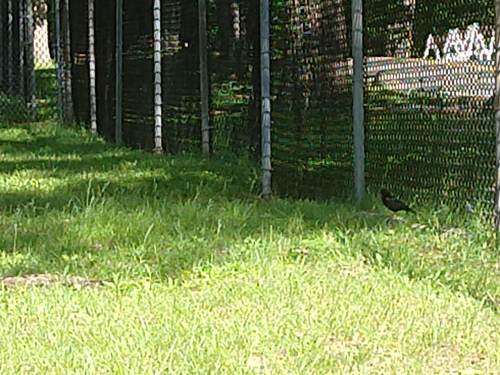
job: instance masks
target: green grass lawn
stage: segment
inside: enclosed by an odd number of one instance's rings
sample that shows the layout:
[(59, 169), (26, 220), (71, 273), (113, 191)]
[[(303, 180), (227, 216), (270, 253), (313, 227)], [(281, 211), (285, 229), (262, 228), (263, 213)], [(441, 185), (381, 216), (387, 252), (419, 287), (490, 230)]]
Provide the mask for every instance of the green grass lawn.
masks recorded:
[(241, 374), (451, 373), (474, 374), (500, 374), (500, 263), (493, 230), (479, 215), (461, 216), (444, 207), (436, 209), (420, 208), (418, 216), (400, 215), (401, 220), (393, 221), (377, 200), (369, 199), (360, 209), (347, 202), (319, 202), (275, 199), (268, 203), (257, 199), (260, 177), (253, 163), (228, 156), (205, 160), (194, 155), (158, 156), (106, 145), (83, 132), (41, 123), (0, 127), (0, 276), (13, 276), (37, 273), (87, 277), (105, 282), (98, 288), (76, 288), (58, 284), (48, 287), (0, 287), (0, 374), (65, 374), (70, 373), (107, 374)]

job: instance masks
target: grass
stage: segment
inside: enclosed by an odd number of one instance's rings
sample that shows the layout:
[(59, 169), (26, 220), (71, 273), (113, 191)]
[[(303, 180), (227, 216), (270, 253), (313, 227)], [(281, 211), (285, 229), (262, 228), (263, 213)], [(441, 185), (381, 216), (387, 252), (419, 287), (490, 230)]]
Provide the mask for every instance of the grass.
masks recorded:
[(400, 215), (402, 220), (392, 222), (374, 198), (357, 208), (348, 202), (319, 202), (276, 199), (266, 203), (257, 199), (259, 176), (252, 162), (228, 156), (206, 160), (191, 155), (157, 156), (110, 146), (80, 130), (66, 129), (50, 123), (0, 126), (0, 276), (42, 273), (83, 276), (107, 281), (102, 288), (70, 288), (59, 285), (47, 288), (0, 288), (0, 374), (35, 373), (298, 373), (492, 373), (500, 373), (500, 315), (500, 273), (494, 233), (480, 215), (460, 216), (446, 208), (421, 208), (417, 217)]

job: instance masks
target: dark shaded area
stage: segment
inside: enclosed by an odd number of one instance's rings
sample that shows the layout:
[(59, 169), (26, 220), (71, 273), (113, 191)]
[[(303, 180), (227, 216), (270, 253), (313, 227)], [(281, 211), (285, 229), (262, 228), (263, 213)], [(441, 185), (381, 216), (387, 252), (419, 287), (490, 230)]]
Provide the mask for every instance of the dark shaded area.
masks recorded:
[[(335, 213), (325, 205), (320, 207), (312, 202), (282, 202), (271, 207), (265, 202), (260, 202), (252, 188), (255, 177), (251, 163), (243, 163), (235, 158), (215, 158), (209, 161), (190, 157), (159, 157), (139, 152), (121, 151), (102, 143), (81, 143), (69, 141), (57, 135), (38, 135), (31, 141), (0, 141), (0, 148), (8, 160), (0, 163), (0, 173), (9, 174), (28, 170), (68, 182), (48, 192), (42, 192), (30, 188), (14, 192), (3, 192), (0, 202), (0, 212), (6, 217), (5, 226), (1, 224), (0, 248), (7, 253), (11, 251), (14, 236), (18, 253), (30, 252), (35, 262), (9, 266), (2, 275), (43, 273), (92, 275), (101, 278), (112, 277), (105, 272), (120, 270), (121, 262), (133, 268), (132, 272), (141, 273), (145, 261), (157, 278), (179, 277), (195, 265), (206, 261), (225, 262), (228, 255), (222, 249), (220, 255), (206, 249), (205, 242), (217, 240), (217, 232), (209, 230), (221, 220), (229, 234), (233, 225), (236, 242), (260, 232), (264, 216), (277, 233), (286, 230), (292, 217), (301, 217), (306, 230), (317, 230), (324, 227)], [(148, 206), (160, 212), (172, 212), (171, 216), (167, 216), (158, 221), (156, 231), (167, 231), (175, 238), (196, 236), (198, 230), (204, 231), (197, 248), (183, 248), (181, 239), (178, 243), (166, 242), (159, 258), (149, 247), (142, 251), (142, 260), (134, 259), (131, 253), (125, 262), (113, 259), (114, 264), (104, 266), (122, 246), (128, 248), (138, 239), (124, 229), (87, 240), (76, 233), (72, 236), (62, 236), (77, 227), (85, 209), (103, 203), (115, 211), (119, 223), (129, 216), (141, 226), (146, 224), (136, 217)], [(229, 204), (240, 202), (251, 217), (248, 221), (230, 223), (225, 212), (226, 203), (218, 204), (218, 200)], [(354, 227), (368, 226), (376, 228), (383, 224), (386, 217), (361, 215), (344, 225)], [(175, 207), (183, 205), (197, 207), (212, 206), (213, 214), (209, 215), (192, 212), (193, 217), (175, 218)], [(31, 226), (19, 226), (14, 234), (9, 216), (20, 214), (17, 221), (23, 222), (26, 216), (31, 220)], [(48, 232), (43, 230), (45, 219), (60, 216), (60, 223), (50, 223)], [(142, 172), (126, 176), (120, 173), (122, 167)], [(104, 225), (108, 219), (101, 211), (98, 225)], [(77, 256), (78, 262), (67, 262), (73, 256)], [(37, 149), (37, 158), (28, 156)], [(119, 179), (105, 177), (108, 172)], [(221, 249), (231, 245), (223, 241)], [(73, 160), (73, 155), (78, 155), (80, 160)], [(295, 257), (296, 253), (291, 249), (290, 256)], [(225, 234), (222, 240), (227, 241), (229, 235)], [(98, 207), (89, 211), (99, 213)], [(171, 233), (176, 230), (182, 231), (177, 235)], [(148, 228), (139, 227), (139, 233)], [(23, 154), (31, 158), (23, 160)], [(69, 176), (80, 176), (74, 180)], [(101, 175), (92, 177), (93, 172)]]
[(25, 104), (30, 100), (27, 96), (27, 77), (29, 73), (27, 69), (28, 60), (27, 53), (27, 40), (24, 7), (24, 1), (19, 0), (17, 1), (2, 1), (0, 4), (0, 121), (19, 122), (25, 121), (30, 117)]
[(164, 116), (164, 123), (163, 142), (166, 150), (173, 153), (190, 150), (197, 151), (201, 148), (201, 131), (199, 75), (198, 22), (197, 2), (182, 1), (162, 2), (162, 36), (165, 41), (165, 53), (162, 60), (163, 104), (162, 109)]
[[(88, 1), (70, 1), (70, 25), (71, 45), (72, 63), (71, 67), (72, 79), (72, 85), (73, 103), (75, 118), (77, 122), (88, 122), (89, 120), (90, 101), (89, 96), (89, 66), (88, 51), (89, 47), (88, 42), (88, 17), (85, 17), (88, 9)], [(80, 32), (86, 29), (86, 33)]]
[[(259, 57), (258, 50), (258, 1), (239, 1), (218, 0), (209, 2), (209, 28), (208, 32), (209, 50), (210, 109), (212, 133), (211, 145), (213, 152), (257, 150), (260, 136), (258, 125), (259, 114), (254, 109), (259, 107), (252, 92), (260, 85), (258, 73), (252, 66)], [(172, 153), (198, 150), (201, 146), (198, 33), (198, 11), (196, 3), (186, 0), (162, 1), (161, 15), (162, 41), (163, 143), (165, 150)], [(153, 1), (140, 2), (124, 0), (123, 67), (123, 137), (126, 144), (136, 148), (151, 150), (153, 146), (154, 127), (153, 106), (154, 102), (153, 69)], [(107, 2), (96, 2), (96, 45), (98, 116), (99, 130), (107, 139), (114, 140), (115, 64), (115, 1)], [(73, 68), (75, 109), (80, 120), (88, 123), (88, 57), (86, 40), (88, 32), (87, 20), (80, 15), (85, 14), (86, 1), (80, 0), (71, 2), (72, 26), (72, 54), (76, 62)], [(254, 129), (249, 131), (249, 116)]]
[(477, 58), (459, 62), (440, 60), (436, 61), (432, 52), (430, 59), (423, 59), (427, 38), (431, 32), (443, 58), (444, 46), (450, 29), (460, 28), (460, 37), (465, 39), (465, 30), (476, 21), (487, 45), (491, 39), (494, 20), (494, 0), (412, 1), (365, 0), (365, 87), (366, 171), (368, 187), (374, 191), (386, 187), (405, 199), (413, 199), (421, 203), (444, 203), (464, 208), (467, 202), (486, 206), (488, 212), (493, 212), (495, 173), (495, 138), (493, 102), (494, 78), (494, 61), (481, 61)]
[[(88, 192), (89, 182), (97, 190), (105, 186), (105, 196), (109, 198), (113, 197), (130, 205), (127, 210), (134, 210), (134, 206), (143, 206), (144, 200), (153, 199), (162, 200), (166, 195), (175, 196), (182, 200), (191, 198), (200, 193), (200, 188), (210, 183), (209, 189), (202, 192), (206, 196), (217, 196), (220, 191), (225, 191), (225, 197), (242, 198), (255, 198), (256, 191), (242, 191), (238, 188), (253, 175), (248, 163), (242, 162), (243, 169), (235, 165), (235, 158), (226, 159), (222, 157), (212, 160), (194, 159), (188, 155), (184, 158), (169, 159), (140, 152), (132, 152), (97, 142), (79, 142), (75, 140), (65, 139), (57, 135), (37, 135), (32, 140), (26, 141), (0, 140), (0, 149), (7, 159), (13, 157), (12, 160), (3, 160), (0, 164), (0, 174), (14, 174), (20, 171), (48, 172), (50, 177), (64, 179), (73, 176), (109, 173), (119, 173), (120, 168), (131, 168), (146, 173), (151, 172), (154, 176), (129, 179), (123, 178), (118, 182), (110, 182), (105, 176), (97, 178), (78, 178), (78, 183), (65, 185), (46, 195), (36, 191), (17, 193), (3, 193), (0, 202), (0, 212), (13, 212), (20, 208), (30, 206), (44, 210), (48, 208), (61, 210), (74, 200), (83, 199)], [(22, 159), (22, 155), (30, 155), (34, 149), (37, 153), (37, 158)], [(205, 171), (212, 177), (218, 176), (215, 181), (204, 175)], [(228, 185), (234, 184), (234, 189), (227, 189)], [(174, 168), (171, 163), (176, 163)]]
[(351, 114), (351, 72), (349, 67), (350, 47), (349, 38), (351, 18), (350, 13), (350, 1), (336, 0), (326, 1), (272, 2), (272, 59), (273, 129), (274, 182), (276, 190), (281, 194), (302, 197), (326, 198), (350, 195), (352, 189), (353, 157)]
[[(97, 82), (96, 83), (98, 132), (107, 140), (114, 141), (115, 137), (115, 55), (115, 1), (95, 2), (95, 49)], [(72, 72), (73, 86), (73, 99), (76, 117), (78, 121), (89, 123), (89, 90), (88, 49), (88, 28), (87, 9), (87, 1), (71, 1), (70, 6), (71, 32), (71, 51), (73, 58)]]
[[(366, 0), (364, 20), (365, 71), (366, 173), (368, 190), (376, 191), (384, 185), (399, 196), (421, 202), (442, 202), (463, 207), (465, 200), (489, 206), (493, 204), (494, 162), (494, 126), (492, 104), (494, 68), (491, 61), (448, 62), (421, 58), (430, 32), (442, 51), (449, 29), (458, 28), (463, 32), (473, 22), (478, 22), (487, 43), (492, 34), (494, 0), (456, 0), (444, 2), (429, 0)], [(273, 187), (276, 195), (319, 199), (351, 196), (353, 188), (352, 105), (351, 82), (351, 2), (346, 0), (271, 1)], [(208, 62), (209, 66), (211, 147), (213, 154), (236, 153), (258, 160), (260, 149), (260, 77), (259, 0), (209, 0), (208, 5)], [(168, 153), (199, 152), (201, 134), (197, 3), (186, 0), (168, 0), (161, 3), (162, 35), (163, 146)], [(149, 151), (153, 145), (153, 1), (124, 0), (123, 135), (126, 145)], [(112, 142), (115, 137), (115, 1), (96, 1), (97, 112), (99, 133)], [(73, 96), (77, 121), (89, 123), (87, 0), (71, 0), (70, 5)], [(0, 42), (5, 48), (0, 48), (0, 85), (21, 88), (20, 80), (5, 62), (20, 60), (19, 20), (13, 17), (11, 33), (7, 22), (7, 1), (0, 4)], [(36, 75), (42, 113), (49, 114), (56, 98), (55, 73), (51, 70), (39, 70)], [(22, 96), (0, 94), (0, 116), (11, 112), (26, 113)], [(13, 1), (13, 13), (18, 14), (18, 2)], [(54, 30), (53, 14), (49, 20), (49, 30)]]

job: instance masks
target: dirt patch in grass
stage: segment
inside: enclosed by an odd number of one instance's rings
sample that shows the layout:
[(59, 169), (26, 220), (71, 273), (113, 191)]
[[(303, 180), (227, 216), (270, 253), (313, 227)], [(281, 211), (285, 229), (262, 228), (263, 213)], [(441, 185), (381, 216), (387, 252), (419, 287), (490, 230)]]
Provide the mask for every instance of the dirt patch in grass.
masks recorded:
[(56, 285), (63, 285), (73, 287), (79, 289), (85, 287), (95, 288), (103, 285), (103, 282), (98, 280), (93, 280), (82, 277), (74, 276), (64, 276), (49, 274), (27, 274), (29, 275), (1, 277), (0, 280), (0, 285), (8, 287), (46, 287)]

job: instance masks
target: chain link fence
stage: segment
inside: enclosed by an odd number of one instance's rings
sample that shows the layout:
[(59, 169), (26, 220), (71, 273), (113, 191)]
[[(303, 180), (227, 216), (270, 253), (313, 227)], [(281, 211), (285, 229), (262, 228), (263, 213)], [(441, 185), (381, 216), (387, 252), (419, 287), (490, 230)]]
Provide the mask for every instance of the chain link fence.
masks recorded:
[(495, 190), (495, 126), (493, 104), (495, 82), (494, 19), (494, 4), (492, 0), (467, 1), (453, 0), (442, 2), (423, 0), (408, 0), (396, 2), (376, 0), (365, 0), (365, 91), (366, 169), (367, 185), (372, 189), (386, 186), (403, 196), (412, 197), (425, 201), (452, 202), (463, 208), (467, 205), (492, 204)]
[(321, 198), (350, 194), (353, 188), (352, 89), (352, 72), (350, 66), (350, 2), (342, 0), (323, 1), (319, 0), (296, 0), (272, 3), (271, 13), (273, 22), (271, 26), (273, 110), (273, 153), (275, 190), (286, 195)]
[(5, 123), (14, 122), (23, 122), (37, 120), (44, 120), (56, 116), (58, 108), (57, 103), (58, 91), (56, 75), (56, 55), (53, 46), (54, 41), (53, 22), (54, 17), (53, 10), (46, 2), (37, 0), (5, 0), (0, 3), (0, 39), (2, 48), (0, 48), (0, 121)]
[[(10, 122), (52, 118), (57, 115), (69, 122), (75, 120), (91, 126), (93, 113), (99, 134), (112, 141), (117, 139), (117, 123), (121, 125), (120, 136), (127, 145), (147, 149), (158, 148), (154, 138), (158, 135), (157, 118), (161, 112), (161, 149), (172, 153), (199, 150), (202, 144), (201, 129), (203, 114), (200, 98), (203, 82), (198, 3), (186, 0), (150, 1), (117, 0), (109, 2), (86, 0), (3, 0), (0, 6), (0, 122)], [(365, 167), (367, 189), (374, 192), (385, 186), (406, 198), (414, 197), (419, 201), (443, 201), (462, 207), (467, 203), (489, 205), (493, 202), (495, 178), (494, 81), (494, 0), (364, 0), (363, 46), (364, 54)], [(273, 170), (273, 190), (281, 195), (320, 198), (352, 195), (354, 187), (353, 170), (353, 108), (352, 13), (350, 0), (271, 0), (270, 21)], [(259, 0), (209, 0), (207, 4), (208, 111), (211, 152), (259, 155), (261, 136)], [(117, 23), (117, 4), (122, 4), (122, 25)], [(155, 26), (154, 7), (157, 2), (161, 21)], [(155, 51), (161, 56), (161, 66), (155, 66)], [(159, 32), (159, 50), (155, 43), (155, 32)]]

